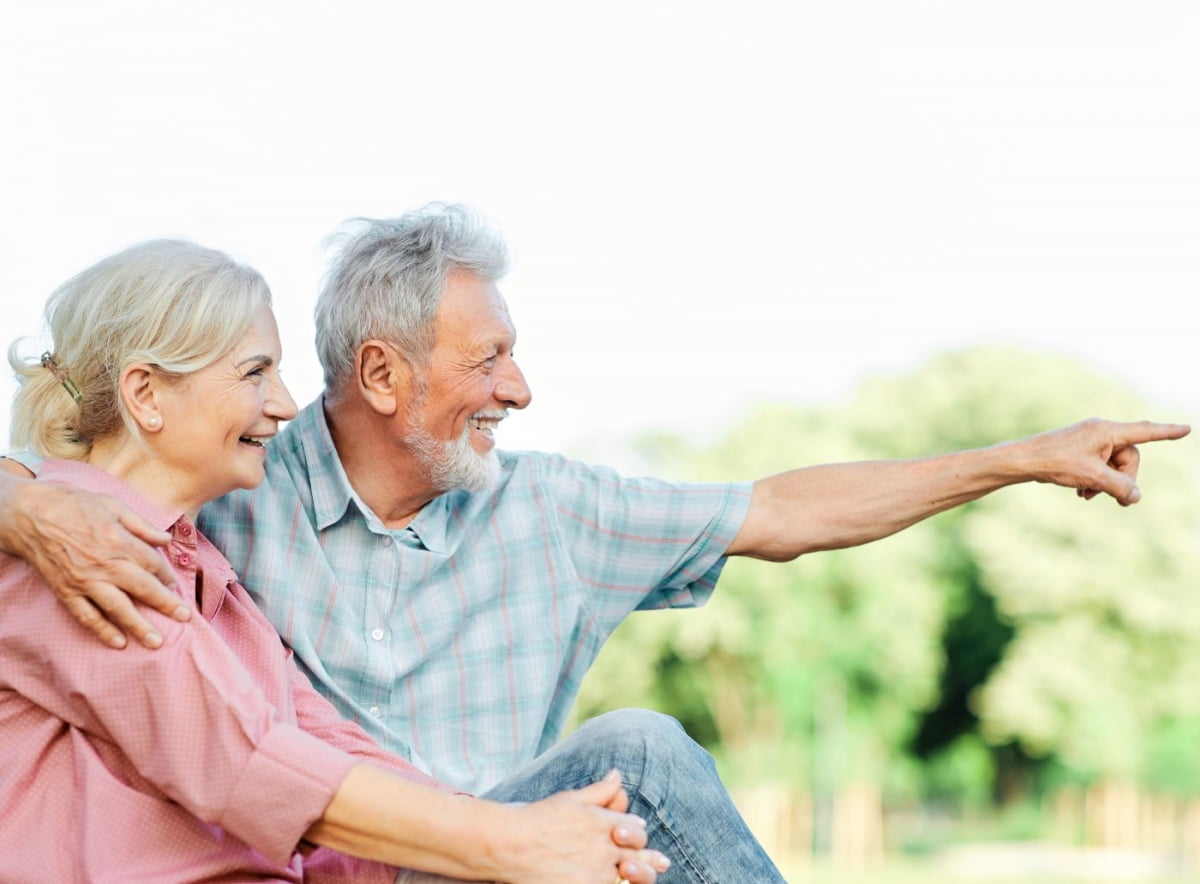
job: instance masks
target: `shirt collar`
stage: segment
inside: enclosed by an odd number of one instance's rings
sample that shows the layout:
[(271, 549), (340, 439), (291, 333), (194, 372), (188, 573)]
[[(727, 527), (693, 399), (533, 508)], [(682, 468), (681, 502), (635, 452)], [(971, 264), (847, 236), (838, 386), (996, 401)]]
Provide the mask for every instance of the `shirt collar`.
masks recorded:
[[(124, 481), (90, 464), (81, 461), (48, 459), (38, 471), (38, 480), (68, 485), (114, 498), (147, 521), (155, 528), (178, 537), (190, 538), (189, 545), (200, 546), (195, 524), (181, 508), (168, 507), (145, 497)], [(238, 579), (232, 568), (222, 555), (216, 554), (206, 567), (212, 570), (216, 586), (224, 587), (229, 581)], [(211, 545), (204, 539), (203, 543), (211, 550)]]
[(451, 515), (449, 502), (450, 494), (442, 494), (424, 506), (408, 527), (427, 550), (437, 553), (449, 553), (447, 537), (448, 527)]
[(107, 495), (115, 498), (152, 524), (157, 530), (168, 531), (185, 516), (182, 509), (166, 507), (143, 496), (122, 480), (90, 464), (80, 461), (56, 459), (48, 459), (38, 472), (38, 479), (52, 481)]
[[(297, 435), (307, 469), (316, 529), (324, 530), (340, 521), (351, 505), (358, 509), (372, 529), (378, 533), (393, 533), (361, 499), (348, 480), (333, 442), (325, 416), (322, 397), (318, 397), (293, 420), (290, 426)], [(440, 495), (424, 507), (408, 527), (423, 546), (433, 552), (447, 553), (447, 524), (449, 517), (448, 495)]]
[(319, 397), (302, 410), (289, 425), (286, 432), (297, 437), (312, 497), (313, 512), (317, 530), (324, 530), (340, 520), (352, 502), (357, 504), (357, 498), (346, 476), (335, 447), (324, 414), (323, 397)]

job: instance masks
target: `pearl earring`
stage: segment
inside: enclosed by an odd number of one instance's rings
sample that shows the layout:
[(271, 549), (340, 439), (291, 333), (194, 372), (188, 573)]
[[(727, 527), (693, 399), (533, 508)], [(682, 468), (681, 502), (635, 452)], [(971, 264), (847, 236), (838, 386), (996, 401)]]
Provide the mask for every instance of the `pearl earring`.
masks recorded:
[(151, 428), (156, 428), (160, 425), (160, 421), (159, 417), (155, 416), (150, 416), (147, 421), (148, 426)]

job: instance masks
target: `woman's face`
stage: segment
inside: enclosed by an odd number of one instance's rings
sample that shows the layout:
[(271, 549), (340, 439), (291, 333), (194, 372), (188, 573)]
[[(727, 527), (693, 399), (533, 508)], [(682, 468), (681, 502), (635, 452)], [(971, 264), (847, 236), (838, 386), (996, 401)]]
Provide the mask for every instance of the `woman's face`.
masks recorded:
[(156, 434), (155, 447), (177, 483), (176, 498), (194, 502), (197, 506), (237, 488), (254, 488), (265, 476), (265, 444), (278, 431), (278, 423), (295, 417), (296, 407), (279, 374), (281, 348), (275, 319), (268, 305), (260, 305), (251, 326), (241, 341), (209, 366), (162, 390), (158, 401), (162, 416), (162, 429)]

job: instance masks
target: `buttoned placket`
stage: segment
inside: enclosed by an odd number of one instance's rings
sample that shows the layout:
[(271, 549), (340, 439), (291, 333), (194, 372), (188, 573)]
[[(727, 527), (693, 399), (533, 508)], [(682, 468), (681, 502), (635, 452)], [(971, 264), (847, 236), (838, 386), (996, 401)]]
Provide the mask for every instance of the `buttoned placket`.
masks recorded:
[(390, 641), (391, 627), (389, 619), (392, 615), (401, 568), (404, 546), (403, 536), (394, 534), (381, 526), (372, 526), (377, 537), (375, 549), (370, 556), (369, 567), (368, 591), (362, 611), (362, 627), (367, 649), (371, 677), (363, 681), (364, 693), (360, 698), (360, 707), (374, 719), (385, 722), (389, 716), (392, 692), (396, 678), (396, 663)]
[(202, 573), (198, 571), (196, 535), (196, 529), (186, 517), (182, 517), (171, 527), (170, 555), (174, 566), (183, 578), (180, 582), (181, 592), (186, 601), (193, 603), (197, 611), (203, 612)]

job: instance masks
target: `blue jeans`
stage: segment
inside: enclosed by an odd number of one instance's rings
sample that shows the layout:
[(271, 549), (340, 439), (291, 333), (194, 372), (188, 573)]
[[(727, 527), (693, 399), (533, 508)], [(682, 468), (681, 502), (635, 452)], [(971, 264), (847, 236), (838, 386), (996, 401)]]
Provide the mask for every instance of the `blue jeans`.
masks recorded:
[(585, 723), (581, 728), (481, 797), (504, 802), (532, 802), (560, 791), (581, 788), (603, 778), (613, 767), (621, 771), (630, 802), (630, 812), (646, 819), (650, 846), (670, 857), (673, 866), (658, 878), (659, 884), (769, 884), (785, 880), (744, 822), (719, 778), (711, 756), (690, 738), (673, 718), (643, 709), (626, 709), (606, 713)]

